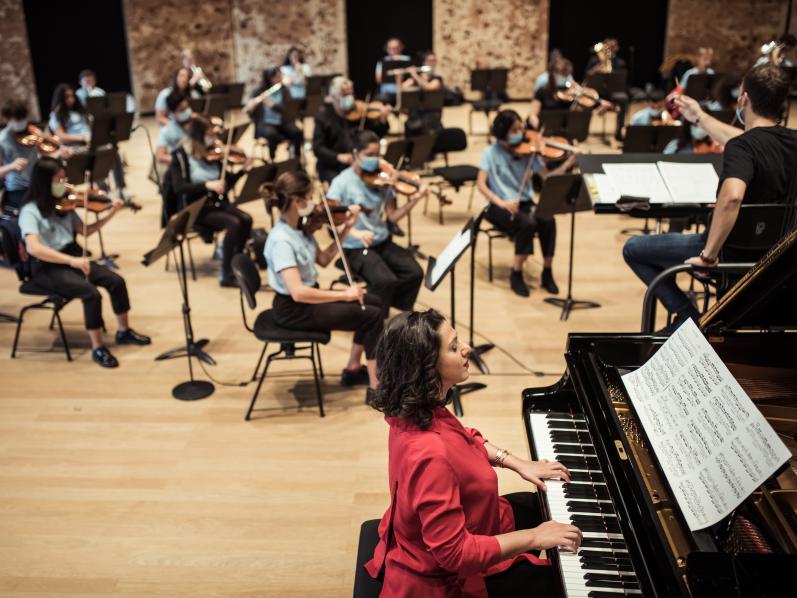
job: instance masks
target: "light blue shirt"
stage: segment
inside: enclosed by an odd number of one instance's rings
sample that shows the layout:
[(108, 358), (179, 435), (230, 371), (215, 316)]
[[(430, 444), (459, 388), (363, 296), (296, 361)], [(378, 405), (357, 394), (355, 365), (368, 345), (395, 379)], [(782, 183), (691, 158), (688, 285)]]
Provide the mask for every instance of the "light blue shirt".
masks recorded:
[(177, 148), (180, 143), (187, 137), (187, 134), (182, 126), (172, 119), (168, 124), (160, 128), (157, 144), (158, 147), (166, 147), (170, 152)]
[(85, 106), (88, 97), (103, 97), (107, 94), (102, 88), (94, 86), (90, 91), (83, 87), (79, 87), (75, 92), (75, 94), (79, 101)]
[(65, 125), (62, 125), (54, 111), (50, 113), (48, 124), (49, 129), (55, 134), (57, 128), (63, 126), (65, 133), (71, 135), (78, 135), (82, 136), (91, 134), (91, 128), (86, 117), (82, 114), (76, 111), (70, 111)]
[[(681, 78), (680, 82), (680, 86), (685, 90), (687, 86), (687, 82), (691, 75), (699, 74), (699, 71), (697, 67), (693, 67), (684, 72)], [(710, 67), (706, 69), (705, 74), (713, 75), (715, 71)]]
[(274, 125), (280, 125), (282, 122), (282, 116), (280, 112), (274, 109), (274, 107), (283, 103), (283, 93), (281, 89), (269, 95), (268, 100), (273, 103), (273, 106), (269, 106), (263, 102), (262, 120), (265, 124)]
[(47, 218), (44, 218), (35, 202), (27, 202), (20, 211), (18, 222), (23, 240), (30, 234), (36, 234), (44, 245), (54, 250), (59, 251), (74, 241), (76, 227), (82, 227), (82, 222), (76, 212), (72, 211), (62, 215), (55, 214)]
[(8, 191), (15, 191), (26, 190), (30, 185), (32, 169), (37, 157), (37, 148), (24, 146), (18, 143), (14, 132), (12, 132), (8, 126), (0, 131), (0, 164), (5, 165), (9, 164), (18, 158), (24, 158), (28, 160), (28, 164), (24, 170), (18, 173), (16, 170), (10, 172), (5, 175), (5, 186)]
[(660, 116), (661, 112), (653, 109), (649, 106), (638, 111), (631, 117), (630, 124), (634, 126), (645, 126), (651, 124), (652, 120)]
[[(535, 80), (535, 93), (548, 84), (549, 78), (549, 72), (545, 71), (538, 76)], [(557, 76), (557, 87), (560, 88), (565, 87), (567, 82), (574, 82), (574, 79), (572, 75), (565, 76)]]
[[(518, 191), (529, 164), (529, 160), (533, 160), (532, 165), (532, 172), (537, 172), (540, 168), (540, 162), (534, 157), (515, 157), (504, 147), (502, 142), (497, 142), (484, 148), (479, 166), (480, 170), (487, 172), (487, 187), (500, 198), (505, 200), (518, 199)], [(534, 191), (529, 176), (519, 200), (524, 202), (533, 200)]]
[[(354, 171), (353, 167), (348, 167), (340, 173), (332, 180), (327, 194), (328, 198), (341, 201), (342, 205), (359, 205), (370, 209), (370, 215), (361, 211), (354, 228), (361, 230), (371, 231), (374, 235), (373, 244), (378, 244), (388, 239), (389, 234), (384, 214), (385, 204), (395, 196), (393, 190), (388, 188), (374, 188), (367, 186), (358, 174)], [(348, 236), (343, 242), (343, 247), (351, 249), (365, 248), (365, 246), (361, 240)]]
[[(156, 97), (155, 108), (156, 113), (160, 111), (164, 111), (168, 113), (168, 118), (173, 121), (174, 115), (168, 110), (167, 101), (168, 96), (172, 93), (172, 87), (168, 87), (161, 90)], [(198, 98), (202, 96), (193, 89), (190, 92), (190, 98)]]
[(221, 165), (218, 161), (214, 162), (194, 158), (189, 152), (188, 157), (190, 179), (192, 183), (204, 183), (208, 181), (217, 180), (221, 178)]
[(288, 87), (291, 97), (295, 99), (302, 99), (306, 97), (306, 78), (312, 75), (312, 70), (309, 65), (302, 63), (301, 66), (301, 71), (304, 77), (296, 77), (297, 70), (293, 64), (280, 66), (280, 68), (283, 78), (290, 78), (292, 82)]
[[(395, 77), (385, 74), (380, 85), (380, 93), (385, 94), (395, 94), (397, 91), (397, 87), (395, 81)], [(376, 73), (378, 74), (382, 73), (382, 62), (387, 61), (406, 61), (406, 66), (410, 66), (410, 57), (402, 54), (395, 56), (385, 56), (376, 66)]]
[(284, 295), (291, 295), (282, 275), (283, 270), (294, 267), (298, 269), (303, 285), (312, 287), (316, 285), (317, 279), (317, 271), (315, 266), (317, 250), (316, 241), (310, 236), (306, 235), (300, 230), (295, 229), (280, 219), (268, 234), (264, 249), (264, 255), (268, 268), (267, 272), (269, 285), (278, 293)]

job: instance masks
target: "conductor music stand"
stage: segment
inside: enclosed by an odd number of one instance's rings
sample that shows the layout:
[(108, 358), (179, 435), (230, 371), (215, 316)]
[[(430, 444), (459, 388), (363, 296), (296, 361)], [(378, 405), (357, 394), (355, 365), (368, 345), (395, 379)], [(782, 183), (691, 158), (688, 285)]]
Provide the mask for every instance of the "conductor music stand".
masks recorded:
[[(470, 218), (466, 224), (447, 245), (441, 254), (437, 258), (429, 256), (427, 271), (424, 280), (424, 285), (431, 291), (435, 291), (447, 275), (450, 280), (451, 324), (452, 328), (456, 327), (455, 312), (456, 303), (455, 294), (455, 268), (459, 259), (468, 248), (473, 250), (476, 231), (473, 218)], [(451, 390), (454, 409), (455, 414), (460, 417), (464, 414), (461, 402), (461, 395), (486, 388), (486, 384), (478, 382), (467, 383), (455, 385)], [(473, 352), (468, 357), (473, 360)]]
[(179, 266), (176, 270), (181, 291), (183, 320), (185, 337), (185, 345), (166, 352), (156, 357), (156, 361), (182, 357), (187, 357), (189, 372), (189, 380), (176, 385), (172, 390), (173, 397), (178, 400), (191, 401), (205, 398), (215, 391), (213, 384), (207, 381), (194, 379), (192, 356), (212, 366), (216, 363), (203, 349), (209, 341), (205, 338), (195, 341), (192, 327), (185, 258), (183, 247), (188, 231), (192, 230), (194, 224), (205, 203), (204, 197), (194, 202), (173, 216), (168, 222), (156, 247), (144, 255), (142, 262), (147, 267), (162, 257), (176, 250), (179, 258)]
[(601, 305), (591, 301), (573, 300), (572, 292), (575, 227), (575, 215), (577, 211), (590, 211), (592, 207), (588, 194), (583, 187), (581, 175), (567, 174), (547, 178), (543, 185), (539, 202), (534, 213), (535, 218), (545, 218), (552, 217), (556, 214), (570, 214), (570, 239), (567, 295), (565, 299), (557, 298), (544, 298), (545, 302), (562, 308), (560, 320), (565, 322), (568, 318), (571, 310), (583, 308), (597, 308)]

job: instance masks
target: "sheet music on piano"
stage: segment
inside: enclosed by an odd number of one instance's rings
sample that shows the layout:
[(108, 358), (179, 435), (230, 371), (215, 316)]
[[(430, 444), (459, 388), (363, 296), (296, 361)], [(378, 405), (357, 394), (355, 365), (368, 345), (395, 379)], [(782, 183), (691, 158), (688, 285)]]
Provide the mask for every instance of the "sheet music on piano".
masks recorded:
[(687, 320), (666, 342), (645, 365), (621, 377), (634, 408), (690, 529), (694, 531), (714, 525), (729, 514), (791, 457), (791, 453), (724, 364), (692, 320)]

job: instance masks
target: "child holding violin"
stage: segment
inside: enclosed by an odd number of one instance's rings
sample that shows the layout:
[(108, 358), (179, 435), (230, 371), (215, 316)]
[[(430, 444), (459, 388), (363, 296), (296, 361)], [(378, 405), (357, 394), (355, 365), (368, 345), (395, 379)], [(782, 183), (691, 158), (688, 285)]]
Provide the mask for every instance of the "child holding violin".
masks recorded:
[[(377, 386), (375, 350), (383, 329), (382, 305), (378, 296), (354, 285), (344, 291), (319, 289), (316, 265), (327, 266), (335, 257), (339, 249), (335, 241), (323, 250), (319, 247), (312, 234), (312, 229), (328, 222), (325, 209), (312, 203), (313, 183), (304, 171), (294, 171), (281, 174), (274, 183), (265, 186), (265, 196), (268, 202), (279, 209), (281, 216), (268, 235), (264, 250), (267, 263), (269, 284), (276, 292), (273, 303), (274, 320), (281, 326), (298, 330), (353, 331), (354, 337), (348, 365), (342, 373), (342, 381), (346, 386), (365, 377), (371, 389)], [(346, 240), (360, 212), (358, 206), (352, 206), (346, 213), (345, 220), (338, 231), (341, 238)], [(360, 362), (363, 351), (367, 359), (366, 372), (361, 367)], [(302, 229), (302, 219), (310, 220), (309, 228)]]
[(303, 131), (293, 122), (286, 121), (283, 117), (282, 112), (285, 100), (290, 99), (291, 95), (289, 90), (283, 83), (283, 76), (281, 70), (277, 67), (272, 66), (263, 70), (261, 84), (253, 93), (251, 98), (244, 107), (244, 111), (250, 116), (255, 124), (255, 138), (267, 140), (272, 161), (276, 153), (276, 149), (280, 141), (286, 139), (290, 142), (292, 157), (300, 157), (304, 138)]
[(354, 138), (353, 151), (353, 164), (333, 179), (327, 195), (330, 199), (339, 201), (346, 206), (358, 206), (362, 208), (355, 226), (343, 243), (344, 251), (354, 273), (366, 281), (371, 292), (381, 298), (383, 306), (383, 315), (387, 318), (390, 306), (405, 311), (412, 310), (423, 280), (423, 271), (409, 251), (393, 242), (388, 229), (388, 221), (396, 223), (407, 214), (429, 191), (425, 186), (415, 187), (407, 202), (399, 208), (396, 204), (396, 192), (391, 181), (395, 181), (393, 168), (379, 157), (379, 138), (371, 131), (362, 131)]
[(108, 268), (89, 261), (75, 241), (76, 233), (90, 235), (106, 225), (124, 203), (119, 199), (112, 200), (112, 206), (105, 217), (85, 226), (74, 210), (59, 211), (59, 201), (65, 193), (64, 171), (58, 160), (45, 156), (34, 163), (30, 185), (19, 218), (19, 225), (28, 253), (32, 258), (32, 281), (36, 286), (69, 299), (81, 299), (83, 306), (85, 323), (92, 347), (92, 359), (102, 367), (113, 368), (118, 367), (118, 361), (103, 342), (101, 299), (98, 287), (106, 288), (111, 298), (111, 305), (119, 323), (115, 339), (117, 344), (149, 345), (150, 338), (136, 332), (130, 327), (129, 318), (130, 302), (124, 279)]
[(0, 132), (0, 178), (4, 179), (5, 187), (4, 206), (13, 210), (18, 210), (21, 206), (30, 183), (33, 166), (38, 154), (36, 145), (22, 144), (22, 138), (28, 131), (29, 127), (28, 114), (28, 106), (23, 102), (16, 100), (8, 100), (2, 108), (2, 117), (8, 123)]
[(523, 124), (519, 115), (513, 110), (502, 110), (494, 119), (491, 132), (497, 141), (485, 149), (482, 155), (477, 183), (479, 189), (489, 202), (485, 217), (489, 222), (513, 238), (515, 247), (513, 265), (509, 280), (511, 289), (519, 296), (527, 297), (531, 294), (523, 278), (523, 267), (530, 254), (534, 252), (533, 241), (534, 235), (538, 234), (543, 255), (543, 270), (540, 285), (553, 295), (559, 292), (552, 273), (552, 264), (556, 241), (556, 221), (552, 218), (536, 218), (533, 198), (532, 177), (537, 176), (543, 178), (566, 173), (575, 163), (575, 154), (571, 154), (555, 168), (549, 168), (536, 151), (518, 152), (525, 139)]
[(243, 250), (252, 228), (252, 217), (226, 200), (226, 193), (247, 170), (248, 166), (236, 173), (222, 171), (223, 153), (216, 152), (216, 138), (213, 134), (210, 122), (202, 116), (196, 116), (191, 119), (188, 129), (188, 136), (172, 153), (172, 161), (166, 178), (164, 194), (168, 205), (171, 191), (178, 196), (178, 206), (184, 207), (198, 200), (207, 202), (197, 218), (197, 223), (213, 231), (226, 230), (222, 248), (222, 265), (219, 284), (223, 287), (237, 287), (231, 268), (232, 257)]

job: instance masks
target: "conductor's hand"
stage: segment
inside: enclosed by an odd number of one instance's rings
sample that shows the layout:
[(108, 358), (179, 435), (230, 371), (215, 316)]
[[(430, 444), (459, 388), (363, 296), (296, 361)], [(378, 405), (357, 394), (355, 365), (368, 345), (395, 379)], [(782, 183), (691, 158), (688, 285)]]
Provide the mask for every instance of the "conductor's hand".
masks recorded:
[(365, 291), (362, 287), (356, 285), (343, 291), (343, 295), (344, 301), (351, 302), (357, 302), (361, 303), (364, 301)]
[(515, 215), (519, 211), (519, 207), (520, 203), (519, 200), (503, 200), (501, 206), (503, 209), (507, 210), (510, 214)]
[(531, 548), (537, 550), (561, 547), (576, 552), (581, 544), (582, 538), (582, 532), (575, 526), (550, 520), (545, 522), (533, 529), (534, 537)]
[(215, 193), (222, 194), (225, 192), (225, 181), (218, 179), (220, 180), (213, 180), (205, 182), (205, 186), (207, 190)]
[(69, 266), (82, 272), (83, 274), (88, 276), (90, 272), (90, 263), (88, 259), (84, 257), (72, 257), (69, 261)]
[(700, 117), (703, 115), (703, 111), (696, 100), (686, 95), (682, 95), (674, 98), (675, 105), (679, 108), (681, 113), (690, 123), (694, 123)]

